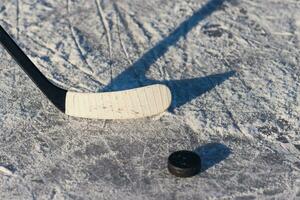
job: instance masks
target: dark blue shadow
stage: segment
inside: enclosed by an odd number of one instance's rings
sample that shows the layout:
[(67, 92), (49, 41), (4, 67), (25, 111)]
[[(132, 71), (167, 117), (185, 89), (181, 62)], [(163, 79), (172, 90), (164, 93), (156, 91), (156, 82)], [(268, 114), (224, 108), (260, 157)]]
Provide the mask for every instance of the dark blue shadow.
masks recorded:
[(225, 145), (220, 143), (210, 143), (199, 147), (194, 151), (201, 157), (201, 162), (202, 166), (201, 167), (201, 171), (203, 172), (217, 164), (224, 160), (231, 154), (231, 150)]
[(206, 77), (182, 80), (177, 80), (163, 81), (161, 82), (147, 79), (145, 75), (150, 66), (154, 64), (157, 60), (165, 54), (171, 46), (175, 45), (182, 37), (186, 37), (187, 34), (204, 19), (210, 15), (220, 7), (226, 0), (210, 0), (207, 4), (197, 11), (189, 18), (180, 24), (177, 28), (161, 41), (148, 51), (139, 59), (117, 77), (111, 81), (111, 83), (104, 88), (104, 91), (112, 91), (129, 89), (147, 85), (155, 83), (162, 83), (167, 84), (170, 88), (172, 92), (175, 103), (172, 103), (172, 107), (178, 107), (198, 96), (210, 90), (228, 78), (233, 75), (233, 72), (228, 72), (223, 74), (213, 75)]
[(179, 107), (199, 96), (209, 91), (229, 78), (235, 74), (235, 71), (230, 71), (228, 72), (219, 74), (211, 75), (203, 77), (191, 79), (178, 80), (174, 80), (161, 82), (160, 83), (166, 84), (170, 89), (172, 93), (172, 104), (169, 110), (170, 111), (172, 112), (176, 107)]

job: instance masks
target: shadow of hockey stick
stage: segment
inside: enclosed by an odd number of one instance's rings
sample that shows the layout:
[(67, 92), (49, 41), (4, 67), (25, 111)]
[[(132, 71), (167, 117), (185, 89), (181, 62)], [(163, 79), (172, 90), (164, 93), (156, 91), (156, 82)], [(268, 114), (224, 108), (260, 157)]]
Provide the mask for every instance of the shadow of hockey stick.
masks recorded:
[[(169, 86), (172, 92), (173, 98), (175, 102), (171, 103), (173, 108), (178, 107), (206, 92), (212, 89), (217, 85), (220, 84), (235, 73), (232, 71), (226, 73), (191, 79), (180, 80), (160, 81), (151, 80), (147, 79), (145, 74), (154, 63), (168, 51), (170, 47), (176, 44), (182, 37), (186, 37), (188, 33), (204, 19), (220, 8), (226, 0), (211, 0), (197, 11), (193, 15), (183, 22), (173, 31), (166, 37), (145, 53), (127, 69), (114, 79), (104, 89), (104, 91), (111, 90), (123, 90), (156, 83), (163, 83)], [(138, 74), (139, 78), (135, 78)]]

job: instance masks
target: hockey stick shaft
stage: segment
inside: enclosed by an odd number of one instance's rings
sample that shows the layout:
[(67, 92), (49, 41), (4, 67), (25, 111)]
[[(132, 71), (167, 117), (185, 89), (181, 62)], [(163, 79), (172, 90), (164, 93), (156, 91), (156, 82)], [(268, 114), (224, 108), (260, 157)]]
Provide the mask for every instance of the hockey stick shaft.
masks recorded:
[(60, 88), (52, 84), (39, 70), (33, 63), (20, 48), (3, 28), (0, 25), (0, 42), (9, 53), (19, 65), (44, 94), (57, 108), (63, 112), (65, 111), (65, 103), (66, 93), (67, 91)]

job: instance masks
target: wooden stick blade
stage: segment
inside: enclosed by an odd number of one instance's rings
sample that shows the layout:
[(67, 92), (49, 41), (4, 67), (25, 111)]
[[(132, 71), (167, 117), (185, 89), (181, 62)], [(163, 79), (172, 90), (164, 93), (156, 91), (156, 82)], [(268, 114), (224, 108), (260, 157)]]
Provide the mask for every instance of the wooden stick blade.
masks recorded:
[(160, 84), (159, 84), (133, 89), (115, 92), (95, 93), (87, 93), (67, 92), (66, 99), (66, 114), (72, 116), (77, 117), (97, 119), (132, 119), (152, 116), (160, 114), (167, 110), (171, 103), (172, 98), (171, 93), (168, 87)]

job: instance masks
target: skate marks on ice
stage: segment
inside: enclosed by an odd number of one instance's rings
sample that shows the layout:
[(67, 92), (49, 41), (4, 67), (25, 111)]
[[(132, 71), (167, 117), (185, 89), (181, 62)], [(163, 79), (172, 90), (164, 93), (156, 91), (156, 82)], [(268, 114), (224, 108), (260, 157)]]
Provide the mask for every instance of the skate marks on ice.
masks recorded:
[[(150, 80), (146, 78), (146, 72), (156, 61), (167, 53), (170, 47), (174, 46), (181, 38), (185, 38), (189, 32), (199, 24), (199, 22), (211, 15), (212, 13), (220, 8), (226, 0), (212, 0), (207, 3), (190, 17), (184, 21), (173, 31), (166, 37), (145, 53), (127, 69), (114, 79), (104, 89), (104, 91), (113, 90), (121, 90), (130, 89), (141, 86), (160, 83), (168, 85), (170, 87), (174, 101), (172, 103), (171, 110), (181, 106), (204, 93), (212, 89), (227, 79), (234, 75), (234, 71), (230, 71), (225, 73), (190, 79), (178, 80), (172, 80), (162, 81)], [(138, 80), (135, 79), (138, 73)]]

